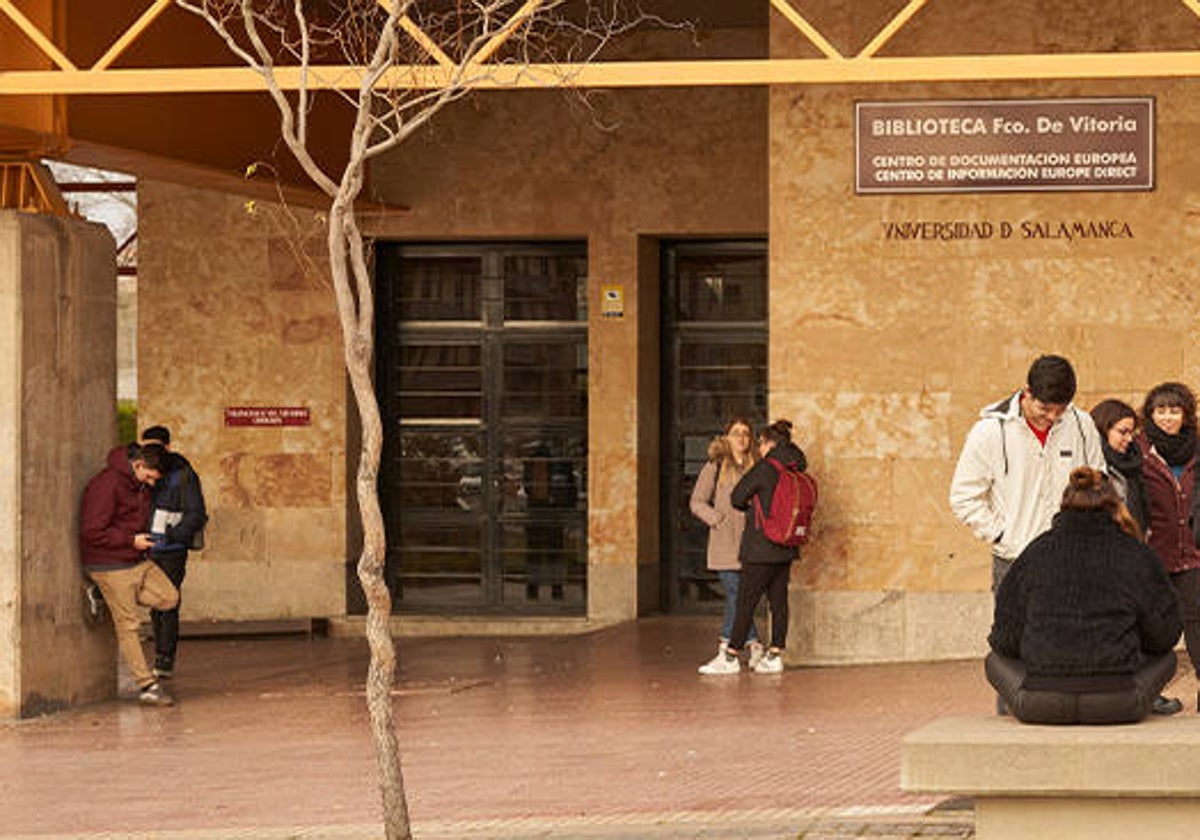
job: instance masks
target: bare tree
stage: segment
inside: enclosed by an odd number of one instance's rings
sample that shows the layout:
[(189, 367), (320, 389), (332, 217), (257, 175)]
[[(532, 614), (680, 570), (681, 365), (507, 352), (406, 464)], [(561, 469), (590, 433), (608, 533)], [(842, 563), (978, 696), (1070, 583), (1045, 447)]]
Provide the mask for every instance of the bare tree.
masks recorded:
[[(328, 197), (327, 243), (332, 282), (343, 332), (345, 363), (361, 422), (361, 448), (355, 488), (365, 538), (357, 570), (368, 604), (366, 635), (371, 653), (366, 692), (379, 766), (386, 836), (391, 840), (411, 837), (391, 696), (397, 655), (390, 629), (391, 599), (384, 578), (385, 532), (376, 490), (383, 431), (370, 371), (374, 347), (374, 303), (367, 246), (355, 209), (369, 161), (403, 143), (443, 108), (482, 84), (495, 83), (501, 72), (509, 82), (534, 65), (586, 64), (614, 37), (645, 18), (629, 19), (619, 7), (621, 0), (239, 0), (176, 0), (178, 6), (205, 19), (238, 58), (260, 75), (280, 114), (282, 139), (308, 178)], [(310, 143), (309, 118), (324, 68), (340, 64), (356, 67), (353, 80), (321, 95), (339, 97), (354, 117), (342, 170), (333, 172), (320, 164)], [(295, 85), (283, 82), (284, 73), (300, 73)], [(569, 77), (541, 81), (569, 85)]]

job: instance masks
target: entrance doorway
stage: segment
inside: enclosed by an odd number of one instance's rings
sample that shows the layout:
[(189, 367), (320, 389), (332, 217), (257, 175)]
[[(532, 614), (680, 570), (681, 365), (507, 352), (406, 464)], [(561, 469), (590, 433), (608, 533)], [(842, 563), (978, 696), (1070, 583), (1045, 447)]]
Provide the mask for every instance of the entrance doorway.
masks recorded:
[(756, 427), (764, 421), (767, 408), (767, 241), (665, 242), (662, 249), (662, 444), (660, 525), (662, 568), (661, 607), (666, 612), (720, 612), (724, 596), (715, 574), (706, 569), (707, 529), (689, 510), (691, 491), (705, 462), (708, 445), (730, 419), (742, 415)]
[(388, 540), (386, 575), (396, 612), (462, 614), (582, 614), (586, 613), (587, 527), (587, 257), (585, 245), (492, 243), (472, 245), (381, 245), (377, 254), (379, 307), (377, 384), (386, 435), (379, 486)]

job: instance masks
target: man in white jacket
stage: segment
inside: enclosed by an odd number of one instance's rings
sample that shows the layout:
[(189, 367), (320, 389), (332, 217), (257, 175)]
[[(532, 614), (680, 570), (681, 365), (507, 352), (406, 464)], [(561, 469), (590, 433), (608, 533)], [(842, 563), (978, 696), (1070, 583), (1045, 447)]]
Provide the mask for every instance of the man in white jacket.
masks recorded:
[(1035, 360), (1029, 370), (1025, 387), (998, 403), (985, 407), (966, 439), (950, 486), (949, 501), (955, 517), (991, 546), (993, 561), (993, 591), (997, 588), (1013, 562), (1030, 541), (1048, 529), (1057, 512), (1072, 469), (1087, 465), (1104, 472), (1105, 461), (1098, 432), (1089, 414), (1071, 404), (1076, 391), (1076, 377), (1070, 362), (1061, 356), (1044, 355)]

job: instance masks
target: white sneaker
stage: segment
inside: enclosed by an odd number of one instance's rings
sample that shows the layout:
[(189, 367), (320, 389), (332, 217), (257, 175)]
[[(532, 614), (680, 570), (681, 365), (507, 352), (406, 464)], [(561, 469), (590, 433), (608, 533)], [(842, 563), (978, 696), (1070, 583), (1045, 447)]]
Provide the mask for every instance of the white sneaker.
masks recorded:
[(780, 655), (773, 653), (768, 653), (757, 663), (753, 669), (755, 673), (764, 674), (779, 674), (783, 672), (783, 663)]
[(709, 673), (703, 669), (712, 665), (718, 661), (724, 659), (728, 648), (728, 640), (722, 638), (719, 643), (718, 647), (718, 651), (715, 658), (705, 663), (698, 669), (700, 673)]
[(156, 681), (149, 684), (140, 689), (138, 697), (139, 702), (144, 705), (157, 706), (170, 706), (174, 704), (174, 699), (161, 688), (160, 684)]
[(748, 643), (746, 648), (747, 652), (747, 665), (749, 669), (754, 670), (763, 658), (766, 652), (765, 646), (760, 642), (756, 640)]
[(731, 657), (721, 654), (699, 668), (699, 673), (705, 675), (731, 675), (740, 673), (740, 661), (735, 657)]

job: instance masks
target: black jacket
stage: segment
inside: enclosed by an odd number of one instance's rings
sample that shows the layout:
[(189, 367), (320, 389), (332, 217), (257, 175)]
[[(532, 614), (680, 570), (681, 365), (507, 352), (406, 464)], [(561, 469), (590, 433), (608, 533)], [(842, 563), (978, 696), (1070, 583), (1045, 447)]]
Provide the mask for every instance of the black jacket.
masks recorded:
[(178, 515), (171, 518), (179, 520), (166, 527), (164, 540), (153, 547), (150, 552), (152, 557), (176, 555), (186, 552), (192, 544), (194, 536), (204, 528), (208, 519), (200, 479), (185, 457), (177, 453), (169, 452), (162, 476), (153, 488), (152, 503), (152, 523), (154, 512), (161, 510)]
[[(764, 516), (769, 510), (778, 478), (777, 470), (763, 458), (741, 478), (731, 491), (731, 502), (733, 507), (746, 513), (746, 523), (742, 538), (739, 558), (743, 564), (769, 564), (790, 563), (797, 559), (799, 551), (796, 547), (781, 546), (769, 540), (760, 530), (754, 510), (754, 498), (759, 499)], [(765, 456), (779, 461), (786, 466), (793, 465), (803, 472), (808, 464), (804, 453), (794, 443), (782, 443), (777, 445)]]
[(1027, 670), (1026, 688), (1057, 691), (1101, 691), (1125, 689), (1146, 656), (1158, 656), (1171, 650), (1181, 634), (1182, 624), (1174, 590), (1155, 553), (1149, 547), (1121, 531), (1106, 511), (1063, 511), (1056, 515), (1051, 529), (1035, 539), (1020, 555), (997, 590), (994, 623), (988, 640), (993, 650), (1005, 657), (1024, 660)]

